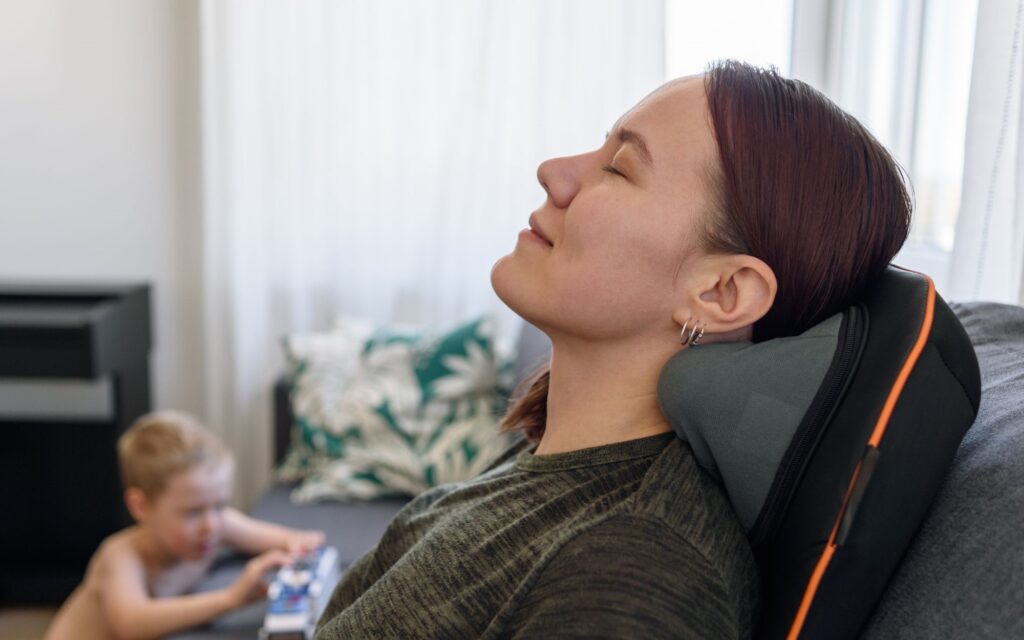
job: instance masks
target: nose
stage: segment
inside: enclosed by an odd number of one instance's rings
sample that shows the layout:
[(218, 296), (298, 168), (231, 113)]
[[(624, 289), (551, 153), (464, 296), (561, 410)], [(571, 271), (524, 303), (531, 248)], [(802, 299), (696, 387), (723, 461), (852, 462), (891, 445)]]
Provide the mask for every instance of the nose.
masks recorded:
[(571, 158), (561, 157), (547, 160), (539, 165), (537, 173), (538, 180), (555, 206), (562, 209), (567, 208), (579, 189), (579, 181)]

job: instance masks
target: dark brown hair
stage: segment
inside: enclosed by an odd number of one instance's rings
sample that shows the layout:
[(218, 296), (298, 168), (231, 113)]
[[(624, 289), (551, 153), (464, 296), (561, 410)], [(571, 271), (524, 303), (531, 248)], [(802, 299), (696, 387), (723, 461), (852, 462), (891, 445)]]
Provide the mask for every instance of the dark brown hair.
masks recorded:
[[(714, 202), (701, 237), (706, 252), (749, 254), (765, 262), (774, 272), (779, 287), (769, 312), (752, 326), (754, 342), (798, 334), (854, 303), (883, 271), (907, 238), (912, 208), (905, 172), (868, 130), (815, 89), (800, 81), (781, 77), (774, 68), (763, 69), (728, 59), (711, 64), (704, 77), (708, 106), (718, 146), (720, 167), (708, 167)], [(538, 441), (544, 432), (549, 374), (546, 364), (519, 387), (526, 390), (514, 399), (501, 423), (502, 430), (522, 429), (529, 440)]]

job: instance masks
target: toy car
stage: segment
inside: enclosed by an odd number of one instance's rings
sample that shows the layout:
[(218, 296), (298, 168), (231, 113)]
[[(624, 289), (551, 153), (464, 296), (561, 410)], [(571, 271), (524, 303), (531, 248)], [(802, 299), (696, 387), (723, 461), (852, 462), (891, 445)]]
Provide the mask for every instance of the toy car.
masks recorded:
[(259, 637), (264, 640), (308, 640), (312, 638), (316, 622), (326, 604), (331, 589), (337, 580), (338, 558), (337, 550), (333, 547), (322, 547), (300, 558), (290, 565), (280, 569), (268, 588), (268, 606)]

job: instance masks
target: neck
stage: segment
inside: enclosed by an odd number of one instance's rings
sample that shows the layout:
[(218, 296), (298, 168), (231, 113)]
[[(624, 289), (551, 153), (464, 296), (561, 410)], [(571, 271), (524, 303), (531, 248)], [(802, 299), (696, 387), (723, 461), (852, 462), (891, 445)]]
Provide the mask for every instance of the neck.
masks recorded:
[(178, 563), (179, 559), (165, 549), (149, 526), (139, 523), (134, 526), (136, 547), (145, 564), (152, 568), (163, 568)]
[(599, 343), (562, 340), (556, 337), (552, 339), (551, 366), (545, 432), (535, 452), (539, 455), (564, 452), (627, 441), (668, 432), (671, 428), (658, 406), (656, 392), (658, 377), (664, 364), (676, 351), (672, 345), (660, 345), (654, 350), (632, 343)]

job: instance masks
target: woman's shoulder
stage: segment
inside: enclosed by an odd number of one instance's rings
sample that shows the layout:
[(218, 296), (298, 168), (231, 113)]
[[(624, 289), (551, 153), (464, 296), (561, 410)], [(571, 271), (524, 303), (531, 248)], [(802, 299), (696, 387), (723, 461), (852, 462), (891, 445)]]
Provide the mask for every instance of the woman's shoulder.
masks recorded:
[(685, 441), (677, 438), (671, 442), (651, 465), (635, 495), (629, 510), (632, 514), (658, 522), (672, 537), (684, 540), (706, 558), (710, 564), (721, 569), (724, 576), (738, 587), (752, 580), (756, 581), (756, 565), (749, 542), (722, 486), (709, 474), (698, 466), (689, 446)]
[(649, 511), (622, 509), (567, 537), (545, 564), (511, 620), (509, 635), (525, 637), (542, 636), (555, 619), (566, 637), (666, 637), (735, 638), (748, 636), (756, 604), (757, 575), (741, 561), (738, 565), (715, 552), (709, 556), (687, 532)]
[(688, 444), (680, 438), (674, 438), (651, 464), (637, 490), (632, 510), (636, 513), (641, 513), (662, 519), (668, 524), (691, 532), (697, 538), (703, 529), (712, 528), (718, 531), (730, 530), (745, 539), (740, 523), (721, 484), (699, 466)]

